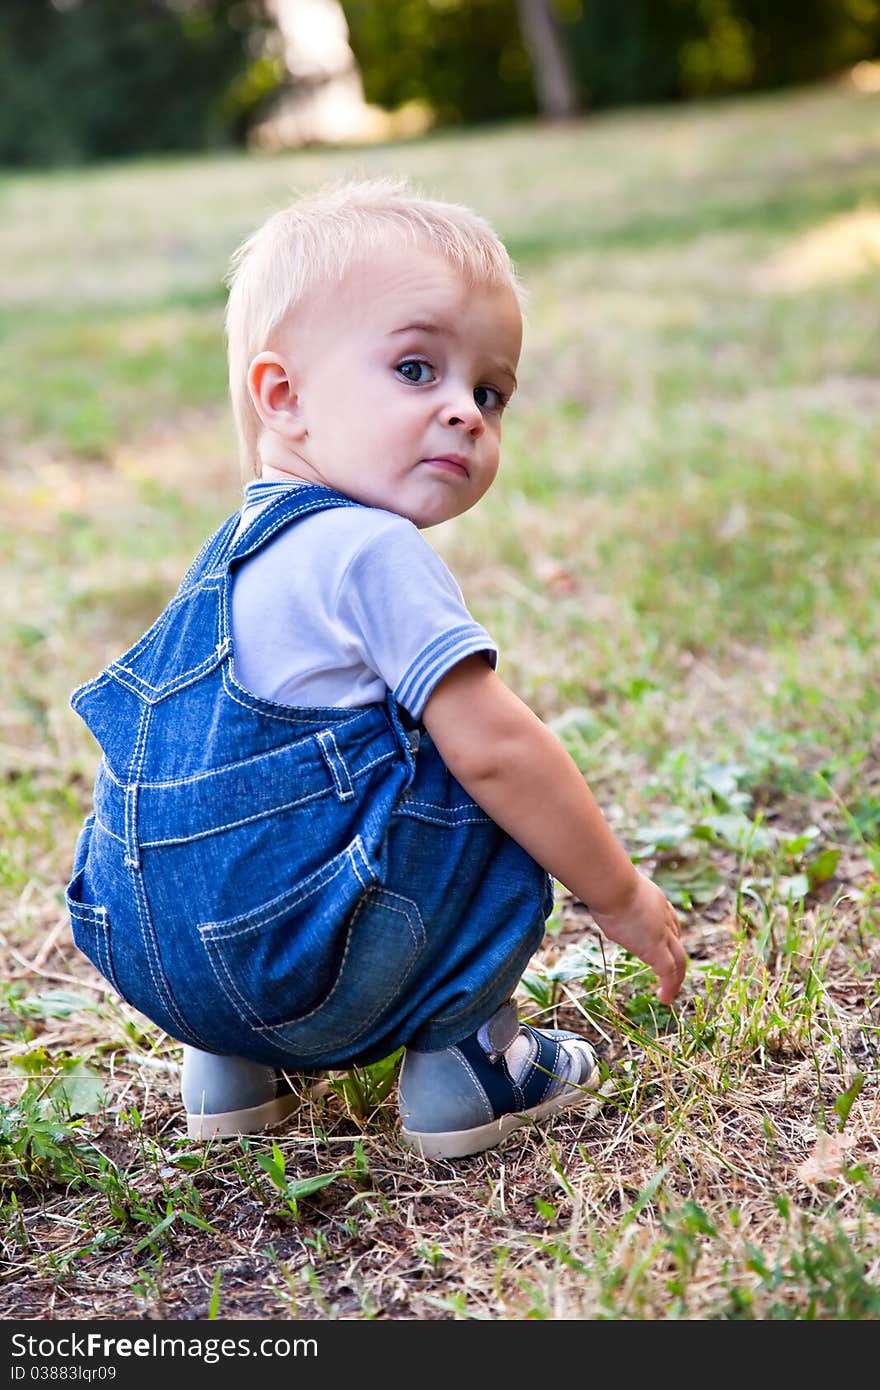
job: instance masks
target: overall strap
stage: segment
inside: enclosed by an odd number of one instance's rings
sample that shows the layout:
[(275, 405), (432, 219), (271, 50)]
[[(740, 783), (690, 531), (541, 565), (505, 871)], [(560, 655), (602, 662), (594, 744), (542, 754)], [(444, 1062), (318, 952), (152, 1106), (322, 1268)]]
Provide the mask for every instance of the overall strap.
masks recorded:
[(185, 573), (178, 587), (176, 597), (179, 597), (201, 580), (204, 575), (213, 573), (222, 567), (223, 560), (237, 529), (241, 514), (237, 512), (228, 517), (213, 535), (207, 539)]
[(312, 513), (339, 507), (355, 507), (364, 505), (319, 484), (287, 487), (266, 504), (229, 547), (224, 561), (227, 567), (248, 557), (261, 548), (282, 529)]
[(231, 514), (203, 545), (181, 580), (175, 597), (180, 597), (208, 576), (224, 574), (232, 563), (242, 560), (261, 547), (282, 528), (309, 513), (333, 507), (362, 505), (321, 485), (310, 484), (282, 489), (237, 536), (242, 517), (240, 511)]

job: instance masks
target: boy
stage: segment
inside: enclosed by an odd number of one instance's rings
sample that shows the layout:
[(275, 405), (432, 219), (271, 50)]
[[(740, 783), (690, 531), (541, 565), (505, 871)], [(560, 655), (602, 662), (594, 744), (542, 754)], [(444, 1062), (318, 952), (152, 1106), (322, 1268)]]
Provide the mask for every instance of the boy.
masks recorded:
[(502, 412), (515, 386), (522, 331), (517, 281), (506, 251), (486, 223), (466, 209), (413, 196), (396, 181), (378, 179), (324, 189), (268, 219), (233, 260), (227, 318), (230, 385), (246, 483), (244, 506), (206, 543), (167, 609), (139, 642), (71, 700), (104, 749), (92, 813), (80, 833), (68, 901), (76, 942), (123, 997), (184, 1044), (182, 1091), (191, 1138), (252, 1132), (283, 1119), (297, 1104), (289, 1074), (370, 1063), (404, 1046), (398, 1094), (403, 1141), (433, 1159), (476, 1153), (498, 1143), (520, 1124), (586, 1100), (598, 1079), (597, 1059), (586, 1039), (520, 1023), (510, 996), (541, 939), (552, 904), (552, 874), (588, 905), (599, 927), (655, 970), (661, 1002), (675, 999), (687, 968), (675, 913), (659, 889), (635, 869), (558, 740), (495, 675), (496, 647), (467, 611), (457, 584), (421, 532), (474, 506), (497, 475)]

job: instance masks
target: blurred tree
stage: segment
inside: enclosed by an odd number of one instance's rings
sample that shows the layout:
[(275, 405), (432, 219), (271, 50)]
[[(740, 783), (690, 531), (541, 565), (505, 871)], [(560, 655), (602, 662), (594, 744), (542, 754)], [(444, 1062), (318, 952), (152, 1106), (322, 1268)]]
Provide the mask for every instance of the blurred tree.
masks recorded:
[(251, 115), (280, 80), (280, 65), (267, 65), (258, 37), (267, 24), (262, 0), (2, 0), (0, 7), (0, 162), (7, 164), (59, 163), (144, 152), (214, 146), (243, 139)]
[(285, 79), (265, 117), (251, 128), (252, 143), (264, 149), (278, 149), (312, 143), (356, 141), (370, 138), (378, 111), (365, 103), (361, 75), (350, 44), (346, 19), (340, 0), (262, 0), (277, 29), (271, 46), (283, 56)]
[(880, 49), (880, 4), (875, 0), (775, 0), (772, 5), (760, 0), (703, 0), (699, 8), (703, 23), (702, 33), (685, 44), (680, 56), (683, 95), (690, 96), (723, 90), (768, 89), (812, 81), (838, 73), (861, 59), (875, 57)]
[(532, 73), (541, 113), (552, 120), (574, 116), (579, 108), (578, 90), (573, 78), (566, 49), (557, 19), (552, 0), (518, 0), (517, 6), (522, 37), (531, 62)]
[(594, 108), (772, 88), (813, 81), (834, 75), (859, 60), (874, 57), (880, 52), (880, 0), (738, 0), (581, 0), (567, 5), (563, 20), (566, 39), (585, 102)]
[(382, 0), (342, 0), (368, 99), (390, 109), (409, 101), (429, 103), (441, 123), (474, 122), (536, 111), (565, 114), (580, 104), (594, 109), (776, 87), (824, 78), (880, 53), (880, 0), (709, 0)]
[(517, 0), (382, 0), (342, 0), (352, 46), (361, 71), (366, 99), (391, 110), (412, 102), (431, 105), (440, 124), (477, 122), (536, 111), (537, 105), (528, 56), (520, 31)]
[[(340, 0), (367, 101), (390, 110), (413, 102), (431, 110), (438, 123), (473, 123), (528, 114), (569, 115), (578, 108), (675, 100), (813, 81), (880, 54), (880, 0), (656, 0)], [(306, 82), (275, 24), (276, 0), (0, 0), (0, 165), (59, 163), (153, 151), (205, 148), (245, 140), (282, 88), (295, 97)]]
[(670, 100), (680, 95), (679, 53), (683, 42), (700, 31), (698, 14), (702, 0), (586, 0), (570, 7), (565, 19), (565, 35), (584, 103), (593, 109), (621, 104)]

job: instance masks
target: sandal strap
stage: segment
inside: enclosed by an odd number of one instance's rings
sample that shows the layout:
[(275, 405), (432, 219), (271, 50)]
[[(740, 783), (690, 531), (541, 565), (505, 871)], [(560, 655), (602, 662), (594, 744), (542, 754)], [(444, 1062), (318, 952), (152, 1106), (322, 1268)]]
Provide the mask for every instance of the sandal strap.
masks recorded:
[(563, 1062), (564, 1050), (561, 1042), (557, 1037), (522, 1023), (521, 1027), (537, 1044), (537, 1052), (528, 1069), (523, 1087), (527, 1109), (562, 1091), (571, 1068), (568, 1058)]
[(477, 1032), (478, 1038), (493, 1061), (510, 1045), (517, 1036), (520, 1028), (517, 1006), (512, 1000), (506, 1000)]
[(487, 1056), (476, 1035), (472, 1034), (457, 1044), (457, 1050), (463, 1054), (483, 1089), (496, 1117), (506, 1114), (530, 1110), (558, 1092), (564, 1083), (565, 1074), (560, 1074), (560, 1062), (563, 1049), (559, 1041), (525, 1024), (519, 1024), (520, 1029), (528, 1033), (533, 1040), (535, 1055), (527, 1067), (524, 1076), (517, 1082), (510, 1075), (503, 1055), (494, 1060)]

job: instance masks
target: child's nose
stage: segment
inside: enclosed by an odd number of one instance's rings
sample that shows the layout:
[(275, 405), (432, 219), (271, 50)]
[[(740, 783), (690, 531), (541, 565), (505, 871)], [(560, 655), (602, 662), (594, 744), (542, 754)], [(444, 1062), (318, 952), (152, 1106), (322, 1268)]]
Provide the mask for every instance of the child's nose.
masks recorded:
[(474, 400), (472, 392), (462, 392), (456, 395), (455, 400), (448, 403), (444, 408), (444, 418), (447, 425), (453, 427), (461, 427), (473, 434), (482, 433), (485, 427), (482, 413)]

